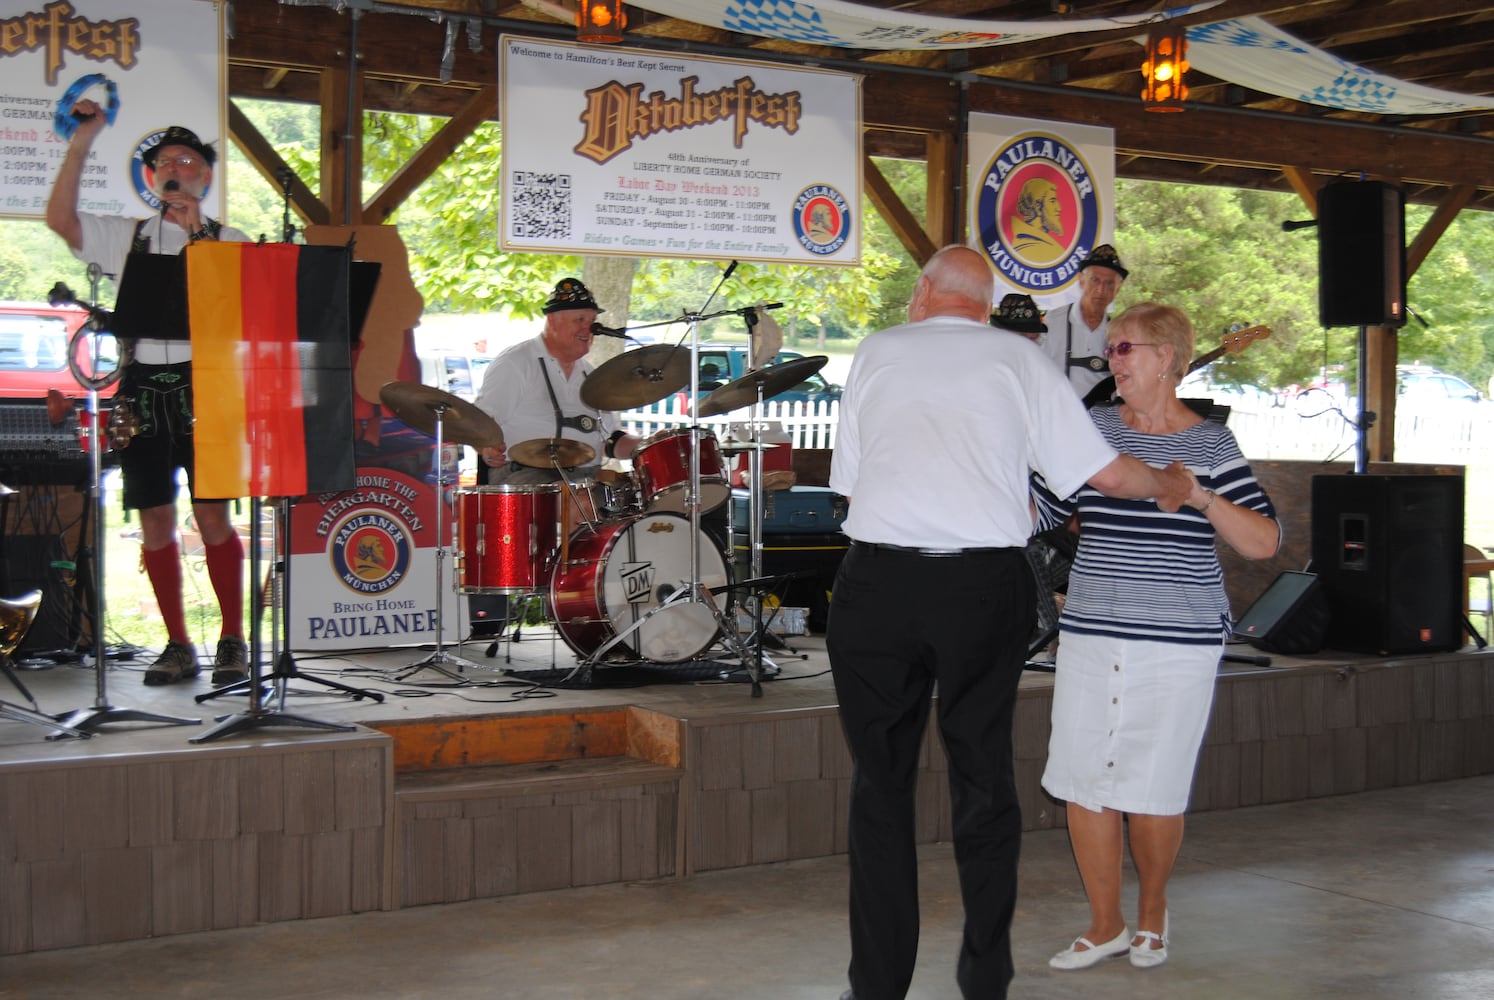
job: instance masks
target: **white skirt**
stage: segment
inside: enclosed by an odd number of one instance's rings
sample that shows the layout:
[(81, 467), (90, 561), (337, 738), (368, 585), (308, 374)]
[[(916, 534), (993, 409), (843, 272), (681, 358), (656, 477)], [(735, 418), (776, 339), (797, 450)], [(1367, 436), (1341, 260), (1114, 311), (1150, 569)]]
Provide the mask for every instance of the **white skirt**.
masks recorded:
[(1103, 808), (1146, 815), (1179, 815), (1186, 811), (1197, 758), (1210, 713), (1222, 645), (1189, 645), (1065, 633), (1061, 635), (1056, 666), (1049, 754), (1041, 785), (1054, 797), (1097, 812)]

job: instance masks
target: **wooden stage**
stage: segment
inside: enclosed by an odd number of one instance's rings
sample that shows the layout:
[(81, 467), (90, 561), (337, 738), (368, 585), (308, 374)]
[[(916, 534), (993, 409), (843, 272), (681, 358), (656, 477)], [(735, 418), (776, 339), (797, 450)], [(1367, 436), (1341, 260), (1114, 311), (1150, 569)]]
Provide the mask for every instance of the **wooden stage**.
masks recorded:
[[(403, 648), (295, 658), (301, 675), (243, 731), (197, 743), (219, 716), (247, 712), (246, 694), (197, 703), (208, 679), (152, 689), (140, 683), (146, 662), (110, 661), (105, 706), (204, 721), (193, 726), (111, 721), (89, 739), (48, 740), (41, 727), (0, 719), (0, 955), (593, 884), (664, 877), (844, 852), (849, 771), (822, 636), (791, 637), (755, 698), (750, 684), (719, 678), (732, 664), (667, 664), (642, 677), (605, 667), (588, 689), (541, 687), (505, 672), (569, 671), (576, 659), (545, 627), (532, 627), (490, 660), (482, 643), (447, 648), (473, 665), (406, 674), (429, 650)], [(1391, 658), (1332, 653), (1223, 667), (1191, 810), (1218, 810), (1494, 773), (1494, 651), (1469, 651)], [(1016, 729), (1017, 780), (1028, 830), (1063, 825), (1063, 809), (1038, 787), (1046, 752), (1053, 675), (1029, 670), (1023, 677)], [(92, 664), (20, 671), (20, 678), (51, 715), (99, 705)], [(931, 726), (921, 779), (919, 837), (928, 842), (950, 839), (942, 750)], [(312, 682), (317, 676), (385, 695), (356, 699)], [(21, 704), (21, 694), (0, 677), (0, 699)], [(301, 720), (352, 727), (336, 732), (293, 724)]]

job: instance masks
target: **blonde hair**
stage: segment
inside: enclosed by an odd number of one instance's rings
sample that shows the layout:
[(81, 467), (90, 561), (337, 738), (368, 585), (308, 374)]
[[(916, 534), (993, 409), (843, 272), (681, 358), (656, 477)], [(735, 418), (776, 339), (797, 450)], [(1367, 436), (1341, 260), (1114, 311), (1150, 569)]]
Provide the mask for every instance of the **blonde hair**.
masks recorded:
[(1112, 334), (1123, 329), (1133, 329), (1148, 336), (1151, 342), (1172, 347), (1173, 356), (1170, 372), (1179, 381), (1188, 373), (1188, 367), (1192, 359), (1195, 345), (1195, 330), (1189, 318), (1179, 308), (1155, 302), (1144, 302), (1130, 306), (1110, 322), (1109, 328)]

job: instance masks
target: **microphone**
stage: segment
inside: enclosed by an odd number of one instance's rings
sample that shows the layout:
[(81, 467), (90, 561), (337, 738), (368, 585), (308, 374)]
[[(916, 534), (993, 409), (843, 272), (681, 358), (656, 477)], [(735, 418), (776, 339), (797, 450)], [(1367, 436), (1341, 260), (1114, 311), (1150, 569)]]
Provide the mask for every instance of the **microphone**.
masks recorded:
[(1319, 221), (1315, 220), (1289, 221), (1283, 221), (1281, 225), (1282, 230), (1288, 232), (1302, 229), (1316, 227)]
[(720, 279), (723, 282), (728, 279), (729, 279), (738, 265), (738, 261), (732, 260)]
[(769, 303), (758, 306), (757, 308), (765, 310), (779, 309), (783, 307), (785, 303), (779, 302), (774, 303)]
[(595, 321), (590, 328), (590, 332), (595, 336), (599, 336), (610, 337), (620, 339), (627, 339), (627, 333), (625, 329), (607, 327)]

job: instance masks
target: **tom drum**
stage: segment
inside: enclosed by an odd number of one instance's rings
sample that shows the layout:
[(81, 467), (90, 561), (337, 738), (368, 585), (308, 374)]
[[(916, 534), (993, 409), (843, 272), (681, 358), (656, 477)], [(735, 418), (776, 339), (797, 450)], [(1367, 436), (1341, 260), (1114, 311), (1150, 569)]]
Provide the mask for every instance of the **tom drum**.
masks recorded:
[(475, 486), (457, 492), (457, 559), (459, 590), (465, 593), (530, 593), (543, 591), (550, 562), (560, 544), (560, 488), (558, 484)]

